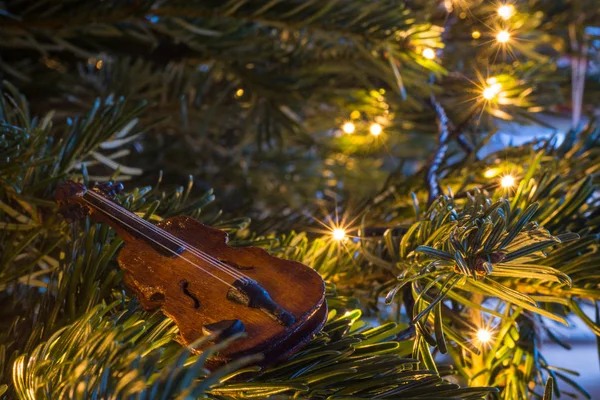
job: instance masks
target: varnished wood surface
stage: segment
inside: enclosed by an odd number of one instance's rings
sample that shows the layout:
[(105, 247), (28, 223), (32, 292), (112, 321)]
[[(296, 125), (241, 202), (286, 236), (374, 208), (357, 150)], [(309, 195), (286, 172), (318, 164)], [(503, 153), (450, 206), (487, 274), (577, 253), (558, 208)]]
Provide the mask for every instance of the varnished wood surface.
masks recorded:
[[(179, 258), (161, 255), (144, 241), (127, 235), (127, 241), (117, 260), (124, 271), (125, 283), (139, 298), (142, 305), (149, 310), (158, 308), (175, 321), (180, 330), (182, 343), (188, 345), (203, 336), (202, 326), (223, 320), (240, 319), (245, 326), (247, 337), (236, 341), (211, 361), (213, 365), (223, 363), (243, 355), (258, 353), (264, 353), (266, 363), (288, 356), (315, 335), (322, 327), (326, 319), (327, 311), (324, 296), (325, 289), (323, 281), (317, 272), (300, 263), (273, 257), (264, 250), (256, 247), (234, 248), (227, 245), (227, 237), (224, 232), (204, 225), (188, 217), (176, 217), (161, 222), (157, 225), (196, 248), (228, 264), (260, 284), (271, 296), (274, 301), (294, 315), (296, 321), (291, 327), (285, 327), (262, 311), (227, 300), (228, 286), (212, 277), (201, 268), (232, 284), (236, 279), (184, 249)], [(186, 290), (193, 298), (183, 292), (183, 282), (187, 282)]]
[[(207, 334), (203, 329), (206, 325), (228, 320), (240, 320), (245, 327), (246, 337), (237, 340), (208, 362), (214, 367), (240, 356), (258, 353), (264, 354), (265, 363), (288, 357), (319, 332), (327, 318), (324, 282), (317, 272), (303, 264), (270, 256), (265, 250), (256, 247), (234, 248), (227, 245), (227, 235), (222, 231), (208, 227), (188, 217), (176, 217), (162, 221), (158, 227), (183, 241), (185, 246), (179, 244), (134, 214), (113, 203), (110, 198), (123, 187), (118, 184), (104, 184), (88, 190), (80, 183), (70, 181), (58, 187), (56, 199), (64, 215), (73, 220), (90, 214), (96, 221), (106, 223), (113, 227), (126, 243), (117, 259), (124, 272), (124, 284), (136, 294), (144, 308), (151, 310), (159, 308), (178, 325), (183, 345), (190, 345)], [(219, 260), (256, 282), (266, 291), (277, 305), (293, 315), (293, 323), (288, 313), (281, 322), (263, 311), (228, 299), (227, 294), (231, 287), (240, 278), (228, 274), (206, 260), (206, 256), (198, 256), (185, 249), (179, 254), (176, 253), (185, 247), (198, 250), (211, 257)], [(259, 295), (264, 300), (259, 303), (268, 308), (274, 306)]]

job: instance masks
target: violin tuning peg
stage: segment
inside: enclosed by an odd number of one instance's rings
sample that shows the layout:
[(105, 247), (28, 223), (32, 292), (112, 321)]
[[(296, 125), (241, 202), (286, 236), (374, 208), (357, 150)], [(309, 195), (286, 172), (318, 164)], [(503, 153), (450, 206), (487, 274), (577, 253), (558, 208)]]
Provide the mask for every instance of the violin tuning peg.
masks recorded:
[(103, 182), (105, 183), (100, 183), (95, 185), (95, 189), (99, 190), (101, 192), (107, 197), (111, 198), (115, 196), (121, 192), (124, 188), (123, 184), (119, 182), (118, 183), (110, 182)]
[(245, 332), (245, 326), (240, 320), (236, 319), (234, 320), (222, 320), (218, 322), (204, 325), (202, 329), (204, 335), (215, 335), (218, 340), (222, 340), (235, 334)]

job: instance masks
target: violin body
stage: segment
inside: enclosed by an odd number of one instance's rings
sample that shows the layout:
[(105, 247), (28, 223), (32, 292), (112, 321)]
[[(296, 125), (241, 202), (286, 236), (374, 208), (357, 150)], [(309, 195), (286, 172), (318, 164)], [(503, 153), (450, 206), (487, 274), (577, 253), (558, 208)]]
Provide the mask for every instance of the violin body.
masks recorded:
[[(212, 344), (233, 335), (243, 333), (240, 339), (235, 340), (219, 353), (210, 358), (209, 365), (218, 366), (241, 356), (261, 353), (264, 357), (262, 363), (268, 363), (288, 357), (299, 349), (320, 331), (327, 318), (324, 281), (316, 271), (300, 263), (275, 257), (258, 247), (233, 248), (227, 245), (227, 233), (204, 225), (192, 218), (181, 216), (163, 220), (154, 227), (146, 221), (138, 221), (125, 210), (120, 208), (118, 215), (114, 204), (107, 205), (95, 194), (72, 181), (60, 190), (57, 198), (62, 207), (66, 204), (84, 206), (97, 221), (109, 223), (126, 241), (118, 256), (118, 263), (124, 273), (124, 283), (137, 297), (146, 310), (160, 310), (178, 325), (182, 344), (189, 346), (199, 339), (208, 335)], [(159, 243), (163, 237), (171, 240), (165, 245)], [(202, 352), (202, 348), (191, 348), (196, 352)]]
[[(136, 294), (144, 308), (148, 310), (159, 308), (178, 325), (183, 343), (187, 345), (204, 336), (202, 327), (225, 320), (243, 320), (247, 337), (233, 342), (214, 361), (225, 362), (240, 356), (259, 352), (264, 354), (267, 361), (288, 356), (320, 330), (326, 318), (327, 310), (324, 300), (324, 283), (316, 272), (300, 263), (270, 256), (265, 250), (255, 247), (233, 248), (227, 245), (227, 233), (204, 225), (188, 217), (174, 217), (158, 223), (160, 227), (197, 248), (213, 255), (225, 263), (243, 271), (246, 275), (255, 280), (283, 307), (292, 313), (298, 322), (290, 327), (285, 327), (265, 315), (261, 310), (244, 306), (227, 300), (227, 287), (215, 283), (193, 268), (184, 260), (159, 254), (150, 246), (142, 241), (127, 243), (118, 255), (118, 263), (124, 271), (124, 282)], [(206, 268), (211, 267), (196, 257), (195, 261)], [(184, 296), (167, 296), (173, 292), (181, 292)]]

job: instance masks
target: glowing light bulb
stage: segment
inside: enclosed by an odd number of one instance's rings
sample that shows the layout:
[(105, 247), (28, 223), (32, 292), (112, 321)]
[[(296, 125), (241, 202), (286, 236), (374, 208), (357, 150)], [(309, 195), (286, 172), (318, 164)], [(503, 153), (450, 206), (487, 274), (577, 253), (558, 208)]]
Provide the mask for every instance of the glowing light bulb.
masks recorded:
[(497, 168), (490, 168), (484, 172), (484, 177), (487, 178), (492, 178), (499, 174), (497, 173), (499, 172)]
[(344, 229), (342, 228), (335, 228), (332, 232), (332, 236), (334, 240), (339, 241), (341, 241), (345, 239), (346, 237), (346, 233)]
[(481, 36), (481, 32), (477, 30), (476, 30), (472, 32), (472, 38), (475, 39), (479, 39)]
[(372, 135), (377, 137), (378, 136), (382, 133), (382, 129), (381, 125), (377, 123), (372, 123), (369, 129), (369, 130)]
[(508, 31), (504, 30), (499, 32), (498, 32), (496, 36), (496, 40), (500, 43), (503, 44), (507, 43), (510, 39), (510, 34)]
[(243, 96), (244, 94), (244, 90), (240, 88), (236, 91), (235, 96), (238, 97), (238, 98)]
[(510, 175), (503, 176), (500, 182), (502, 187), (505, 188), (509, 188), (514, 186), (515, 184), (515, 179), (514, 177)]
[(496, 79), (497, 78), (491, 78), (486, 81), (491, 84), (483, 90), (482, 95), (485, 99), (489, 101), (493, 99), (501, 92), (502, 88), (502, 84), (498, 83)]
[(342, 127), (342, 129), (345, 133), (350, 134), (352, 134), (355, 130), (355, 125), (351, 122), (346, 122)]
[(486, 88), (485, 88), (483, 92), (483, 96), (486, 100), (490, 100), (495, 97), (496, 94), (494, 93), (492, 88), (490, 87)]
[(492, 339), (492, 332), (489, 330), (485, 328), (480, 328), (477, 332), (476, 336), (480, 344), (485, 344), (489, 343)]
[(515, 11), (515, 9), (513, 5), (509, 4), (507, 5), (503, 5), (498, 8), (498, 14), (502, 19), (506, 20), (510, 19), (513, 15)]
[(426, 48), (422, 51), (422, 55), (427, 59), (432, 60), (436, 57), (436, 55), (435, 51), (431, 48)]

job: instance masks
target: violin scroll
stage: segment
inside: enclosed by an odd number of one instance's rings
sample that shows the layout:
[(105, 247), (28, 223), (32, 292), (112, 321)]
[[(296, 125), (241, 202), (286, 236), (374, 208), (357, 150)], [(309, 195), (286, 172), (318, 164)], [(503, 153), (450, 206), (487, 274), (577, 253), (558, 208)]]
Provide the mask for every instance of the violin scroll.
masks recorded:
[[(58, 187), (55, 195), (55, 199), (59, 207), (60, 213), (69, 220), (79, 220), (92, 213), (93, 210), (88, 203), (84, 202), (83, 199), (88, 190), (83, 184), (73, 181), (68, 181)], [(108, 199), (114, 198), (117, 194), (123, 190), (123, 185), (120, 183), (107, 182), (96, 184), (92, 189), (90, 189)]]
[(60, 213), (68, 220), (78, 220), (83, 218), (91, 213), (90, 207), (86, 206), (81, 200), (88, 189), (83, 184), (72, 181), (68, 181), (58, 187), (55, 195), (55, 199), (58, 205)]

